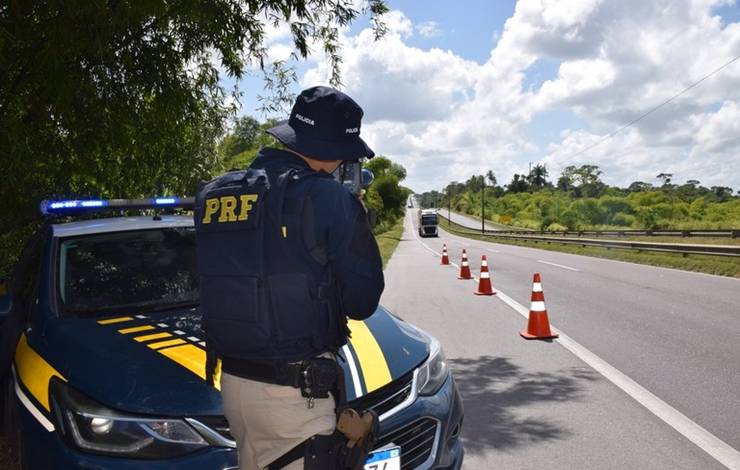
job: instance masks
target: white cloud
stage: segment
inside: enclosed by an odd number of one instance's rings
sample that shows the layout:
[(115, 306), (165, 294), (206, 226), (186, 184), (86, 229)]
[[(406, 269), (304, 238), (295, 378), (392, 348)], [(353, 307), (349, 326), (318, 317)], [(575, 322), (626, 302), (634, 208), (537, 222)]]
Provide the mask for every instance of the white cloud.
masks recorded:
[(415, 28), (419, 35), (423, 37), (428, 38), (439, 36), (441, 32), (439, 28), (439, 24), (435, 21), (426, 21), (416, 25)]
[(285, 61), (289, 59), (294, 50), (294, 48), (283, 43), (276, 43), (271, 45), (267, 49), (267, 58), (266, 63), (272, 63), (278, 61)]
[[(740, 61), (604, 143), (580, 155), (581, 150), (654, 107), (740, 53), (740, 23), (725, 25), (711, 13), (720, 0), (666, 0), (646, 2), (642, 0), (520, 0), (497, 39), (488, 61), (482, 64), (464, 59), (451, 50), (413, 48), (406, 43), (414, 31), (424, 36), (427, 23), (414, 24), (400, 11), (391, 12), (386, 19), (390, 33), (377, 43), (369, 29), (343, 39), (343, 88), (366, 109), (362, 134), (378, 153), (385, 153), (409, 168), (409, 185), (418, 191), (441, 187), (452, 179), (462, 180), (491, 168), (502, 182), (507, 182), (512, 174), (526, 171), (528, 161), (541, 160), (547, 163), (553, 179), (568, 164), (596, 163), (603, 168), (606, 182), (623, 185), (639, 179), (651, 181), (658, 172), (674, 172), (676, 180), (699, 179), (705, 184), (740, 185)], [(525, 138), (524, 127), (541, 112), (570, 110), (588, 125), (585, 129), (566, 129), (557, 140), (542, 146)], [(535, 90), (524, 86), (526, 71), (541, 58), (560, 64), (557, 75)], [(300, 81), (305, 86), (327, 82), (327, 64), (319, 59)]]

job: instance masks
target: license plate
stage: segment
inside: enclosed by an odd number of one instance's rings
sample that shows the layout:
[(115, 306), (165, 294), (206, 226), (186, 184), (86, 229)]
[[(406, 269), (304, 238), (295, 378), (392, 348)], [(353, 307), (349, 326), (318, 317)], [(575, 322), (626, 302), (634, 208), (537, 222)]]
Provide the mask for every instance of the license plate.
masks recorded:
[(364, 470), (400, 470), (401, 466), (400, 454), (401, 450), (400, 447), (393, 447), (375, 451), (369, 454), (364, 466)]

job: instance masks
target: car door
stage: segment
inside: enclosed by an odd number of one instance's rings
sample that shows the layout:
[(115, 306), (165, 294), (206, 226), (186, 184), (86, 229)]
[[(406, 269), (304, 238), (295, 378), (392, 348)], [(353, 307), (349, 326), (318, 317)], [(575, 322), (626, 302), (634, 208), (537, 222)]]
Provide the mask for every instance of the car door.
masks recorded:
[(10, 425), (7, 411), (11, 408), (9, 400), (13, 397), (13, 392), (10, 368), (18, 341), (28, 322), (29, 313), (36, 304), (38, 293), (39, 280), (43, 243), (48, 233), (47, 229), (42, 228), (27, 242), (11, 277), (6, 285), (6, 290), (2, 304), (7, 306), (0, 316), (0, 397), (2, 401), (0, 405), (0, 410), (3, 410), (1, 428), (5, 432)]

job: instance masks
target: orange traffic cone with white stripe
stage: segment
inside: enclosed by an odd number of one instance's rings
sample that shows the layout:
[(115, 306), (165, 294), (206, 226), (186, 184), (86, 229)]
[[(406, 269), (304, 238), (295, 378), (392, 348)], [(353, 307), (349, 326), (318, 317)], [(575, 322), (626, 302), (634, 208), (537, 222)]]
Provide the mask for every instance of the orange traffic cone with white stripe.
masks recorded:
[(460, 268), (460, 273), (458, 279), (467, 280), (472, 279), (472, 277), (469, 266), (466, 250), (464, 248), (462, 251), (462, 258)]
[(547, 339), (558, 338), (557, 334), (552, 332), (550, 326), (544, 299), (544, 295), (541, 282), (541, 278), (539, 273), (534, 274), (529, 316), (527, 329), (520, 332), (521, 336), (526, 339)]
[(447, 250), (446, 244), (443, 244), (443, 250), (441, 260), (441, 265), (448, 265), (450, 264)]
[(486, 255), (482, 255), (481, 264), (479, 283), (478, 290), (474, 293), (477, 295), (494, 295), (495, 293), (492, 288), (492, 285), (488, 268), (487, 259)]

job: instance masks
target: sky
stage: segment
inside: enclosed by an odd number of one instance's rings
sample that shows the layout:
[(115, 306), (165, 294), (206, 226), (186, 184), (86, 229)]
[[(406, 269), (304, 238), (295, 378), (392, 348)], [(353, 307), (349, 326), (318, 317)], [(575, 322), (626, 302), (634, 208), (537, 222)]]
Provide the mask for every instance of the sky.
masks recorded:
[[(554, 182), (566, 165), (598, 164), (606, 184), (625, 186), (636, 180), (656, 184), (658, 173), (672, 173), (674, 184), (696, 179), (706, 186), (729, 186), (740, 191), (740, 59), (734, 62), (643, 119), (608, 138), (606, 137), (740, 55), (740, 0), (424, 0), (386, 0), (392, 11), (385, 18), (389, 33), (376, 42), (366, 16), (341, 32), (343, 91), (353, 97), (365, 110), (361, 135), (376, 152), (404, 165), (409, 173), (404, 184), (419, 192), (443, 188), (451, 181), (462, 181), (492, 169), (500, 184), (507, 184), (515, 173), (527, 173), (530, 164), (545, 164)], [(294, 92), (315, 85), (328, 85), (327, 59), (320, 53), (294, 64), (298, 77)], [(229, 88), (237, 85), (243, 94), (238, 114), (266, 118), (257, 112), (257, 96), (264, 93), (259, 73), (238, 81), (222, 75), (222, 83)], [(268, 30), (267, 43), (270, 59), (287, 59), (292, 49), (288, 28), (279, 27)]]

